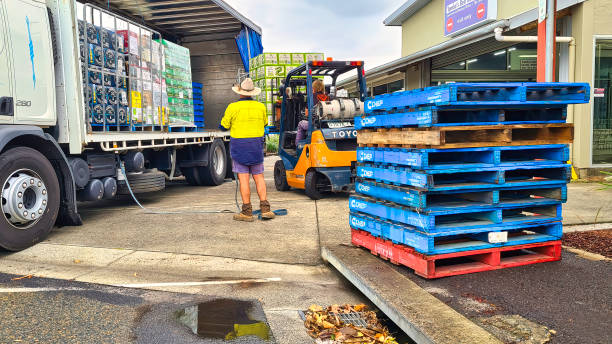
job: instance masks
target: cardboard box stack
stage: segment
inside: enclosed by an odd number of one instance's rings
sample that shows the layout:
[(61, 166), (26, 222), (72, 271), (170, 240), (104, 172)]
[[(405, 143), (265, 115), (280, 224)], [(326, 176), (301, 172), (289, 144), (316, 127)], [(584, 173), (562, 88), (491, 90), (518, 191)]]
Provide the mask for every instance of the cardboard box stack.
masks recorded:
[(168, 104), (168, 115), (170, 127), (194, 126), (194, 109), (191, 72), (190, 55), (189, 49), (162, 39), (162, 44), (165, 48), (165, 82), (167, 86)]
[[(262, 93), (255, 99), (265, 104), (269, 120), (269, 125), (273, 125), (274, 117), (274, 108), (273, 104), (279, 99), (278, 90), (284, 79), (291, 70), (309, 61), (320, 61), (324, 60), (324, 53), (263, 53), (249, 60), (250, 74), (257, 87), (262, 88)], [(306, 92), (305, 88), (300, 91)]]

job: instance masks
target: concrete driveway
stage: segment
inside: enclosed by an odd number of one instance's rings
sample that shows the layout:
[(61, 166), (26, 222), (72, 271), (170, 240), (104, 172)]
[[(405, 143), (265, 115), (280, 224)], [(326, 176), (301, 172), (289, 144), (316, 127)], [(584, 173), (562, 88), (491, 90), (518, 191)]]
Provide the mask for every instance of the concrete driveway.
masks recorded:
[[(287, 208), (289, 214), (268, 222), (241, 223), (233, 221), (230, 214), (146, 214), (127, 197), (118, 200), (79, 205), (84, 226), (58, 228), (42, 243), (19, 253), (0, 252), (0, 272), (21, 275), (32, 274), (36, 276), (211, 296), (256, 299), (261, 302), (275, 337), (281, 343), (304, 342), (308, 340), (297, 311), (314, 304), (355, 303), (366, 302), (365, 298), (333, 270), (323, 264), (320, 254), (321, 243), (350, 243), (350, 234), (347, 226), (348, 212), (347, 196), (343, 195), (316, 202), (309, 199), (301, 191), (276, 192), (271, 169), (277, 157), (266, 158), (266, 179), (272, 208)], [(156, 210), (185, 211), (223, 209), (234, 210), (234, 182), (215, 187), (191, 187), (186, 184), (174, 182), (163, 192), (138, 197), (145, 207)], [(253, 187), (253, 205), (258, 210), (255, 191)]]

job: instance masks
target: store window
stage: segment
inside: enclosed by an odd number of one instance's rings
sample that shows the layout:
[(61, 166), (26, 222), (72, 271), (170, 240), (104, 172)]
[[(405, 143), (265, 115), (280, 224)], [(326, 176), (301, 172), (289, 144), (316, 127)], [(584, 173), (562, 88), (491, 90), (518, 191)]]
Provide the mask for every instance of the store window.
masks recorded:
[(611, 91), (612, 83), (612, 39), (597, 40), (595, 48), (595, 62), (593, 91), (594, 95), (593, 104), (593, 139), (592, 160), (593, 164), (612, 164), (612, 95)]
[(404, 81), (402, 80), (398, 80), (394, 82), (388, 84), (388, 93), (391, 93), (403, 90), (404, 88)]
[(505, 49), (501, 50), (485, 54), (475, 57), (466, 61), (467, 70), (507, 70), (507, 53)]

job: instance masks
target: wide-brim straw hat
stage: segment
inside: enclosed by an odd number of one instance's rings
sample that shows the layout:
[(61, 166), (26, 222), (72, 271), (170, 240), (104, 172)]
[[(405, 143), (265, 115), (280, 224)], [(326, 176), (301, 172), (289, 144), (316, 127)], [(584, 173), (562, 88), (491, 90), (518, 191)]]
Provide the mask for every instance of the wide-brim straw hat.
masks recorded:
[(261, 93), (261, 89), (257, 87), (255, 87), (252, 79), (251, 78), (247, 78), (242, 81), (240, 85), (233, 86), (232, 89), (234, 92), (240, 95), (247, 96), (256, 96), (260, 94)]

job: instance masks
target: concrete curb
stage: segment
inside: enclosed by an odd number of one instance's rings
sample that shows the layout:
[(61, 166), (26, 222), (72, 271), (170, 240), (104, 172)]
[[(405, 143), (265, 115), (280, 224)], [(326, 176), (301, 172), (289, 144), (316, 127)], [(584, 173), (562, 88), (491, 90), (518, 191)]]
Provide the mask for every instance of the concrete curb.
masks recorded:
[(376, 257), (361, 249), (347, 246), (338, 246), (333, 248), (323, 247), (321, 253), (323, 260), (331, 264), (367, 297), (399, 327), (417, 343), (438, 343), (442, 344), (473, 343), (502, 343), (494, 336), (429, 293), (382, 262)]

